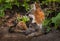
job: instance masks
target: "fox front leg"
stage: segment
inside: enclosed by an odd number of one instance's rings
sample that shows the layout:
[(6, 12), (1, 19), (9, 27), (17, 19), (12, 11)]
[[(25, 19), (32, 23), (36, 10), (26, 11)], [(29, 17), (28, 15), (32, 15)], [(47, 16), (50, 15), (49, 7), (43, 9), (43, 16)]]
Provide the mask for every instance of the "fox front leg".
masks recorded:
[(43, 29), (42, 24), (37, 24), (38, 28), (37, 31), (39, 32), (43, 32)]

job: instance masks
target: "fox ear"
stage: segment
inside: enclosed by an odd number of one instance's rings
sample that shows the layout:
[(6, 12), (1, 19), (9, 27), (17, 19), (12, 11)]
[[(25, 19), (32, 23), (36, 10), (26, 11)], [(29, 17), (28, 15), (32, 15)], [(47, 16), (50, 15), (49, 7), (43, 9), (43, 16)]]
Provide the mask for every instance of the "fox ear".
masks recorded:
[(36, 8), (40, 7), (40, 4), (37, 2), (35, 2), (35, 4)]

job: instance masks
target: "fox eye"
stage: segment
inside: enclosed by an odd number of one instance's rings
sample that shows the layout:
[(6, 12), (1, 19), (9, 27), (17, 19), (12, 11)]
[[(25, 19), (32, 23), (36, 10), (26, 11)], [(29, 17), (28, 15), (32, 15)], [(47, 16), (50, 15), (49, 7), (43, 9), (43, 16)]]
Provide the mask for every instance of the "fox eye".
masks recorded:
[(30, 18), (31, 22), (33, 19), (34, 18)]

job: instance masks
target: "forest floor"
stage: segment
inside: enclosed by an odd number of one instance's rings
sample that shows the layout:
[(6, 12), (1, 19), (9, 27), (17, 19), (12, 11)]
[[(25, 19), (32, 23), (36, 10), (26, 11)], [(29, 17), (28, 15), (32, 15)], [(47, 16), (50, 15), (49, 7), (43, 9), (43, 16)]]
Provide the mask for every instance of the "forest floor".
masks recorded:
[(30, 37), (26, 38), (26, 36), (19, 33), (13, 33), (1, 32), (0, 30), (0, 41), (60, 41), (60, 31), (56, 30), (57, 31), (54, 30), (46, 34), (40, 35), (42, 36)]

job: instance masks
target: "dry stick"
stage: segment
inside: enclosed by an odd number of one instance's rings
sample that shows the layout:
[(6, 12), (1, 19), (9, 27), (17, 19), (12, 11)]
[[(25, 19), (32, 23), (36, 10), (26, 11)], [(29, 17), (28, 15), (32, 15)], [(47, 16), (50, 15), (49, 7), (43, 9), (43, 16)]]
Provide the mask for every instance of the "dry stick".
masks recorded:
[(26, 13), (27, 14), (29, 14), (33, 9), (33, 8)]

